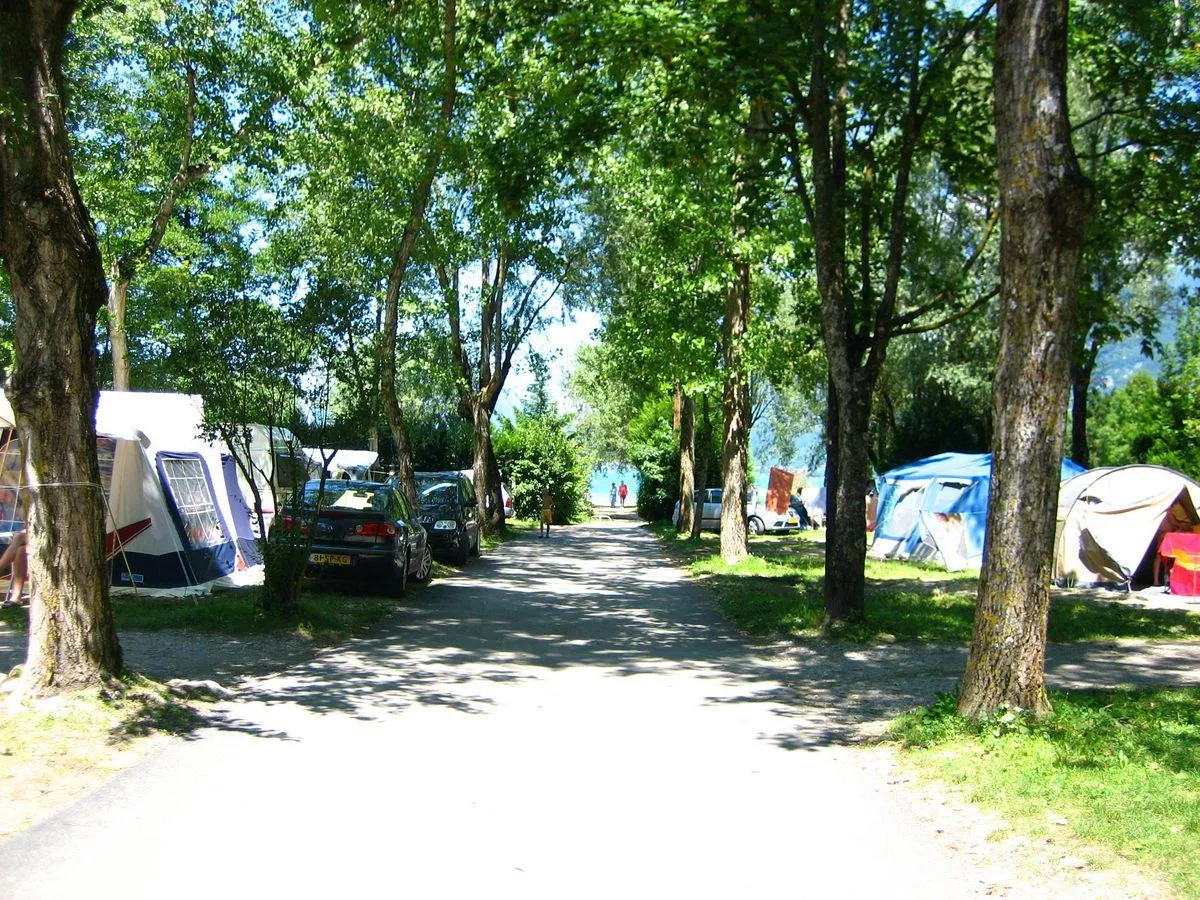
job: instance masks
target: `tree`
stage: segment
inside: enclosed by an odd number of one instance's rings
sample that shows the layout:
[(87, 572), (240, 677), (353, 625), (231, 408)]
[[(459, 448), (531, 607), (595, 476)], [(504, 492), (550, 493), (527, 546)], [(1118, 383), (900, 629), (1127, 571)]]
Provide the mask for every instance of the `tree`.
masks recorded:
[(1081, 274), (1072, 366), (1072, 459), (1084, 466), (1089, 464), (1087, 431), (1089, 390), (1100, 350), (1111, 343), (1140, 334), (1144, 354), (1154, 354), (1162, 307), (1170, 297), (1169, 280), (1171, 258), (1195, 254), (1194, 223), (1195, 196), (1200, 195), (1196, 169), (1191, 163), (1200, 116), (1193, 97), (1200, 82), (1200, 60), (1194, 52), (1200, 20), (1194, 9), (1181, 4), (1153, 3), (1119, 5), (1081, 0), (1072, 4), (1070, 59), (1072, 139), (1096, 195), (1096, 211), (1089, 228)]
[(130, 320), (135, 321), (134, 344), (145, 340), (158, 312), (152, 292), (137, 298), (144, 308), (131, 316), (130, 295), (139, 276), (188, 252), (169, 236), (173, 224), (223, 206), (204, 194), (223, 190), (211, 182), (220, 174), (226, 183), (237, 166), (256, 158), (262, 161), (273, 114), (285, 93), (285, 81), (292, 79), (290, 60), (308, 53), (297, 48), (303, 32), (285, 27), (286, 13), (251, 2), (186, 4), (168, 0), (139, 0), (130, 4), (102, 7), (82, 19), (72, 36), (68, 80), (76, 99), (71, 124), (83, 172), (82, 190), (99, 222), (108, 275), (107, 326), (112, 352), (113, 388), (127, 391), (133, 385), (135, 350), (130, 344)]
[(590, 512), (587, 494), (591, 463), (569, 425), (569, 419), (552, 409), (536, 415), (526, 410), (516, 410), (511, 419), (501, 419), (495, 439), (495, 450), (498, 463), (506, 473), (516, 515), (522, 518), (536, 518), (540, 513), (543, 490), (549, 489), (554, 500), (554, 520), (558, 525), (578, 521)]
[(63, 46), (75, 4), (53, 0), (15, 0), (0, 6), (0, 246), (15, 309), (15, 365), (5, 389), (14, 409), (25, 456), (25, 483), (29, 485), (28, 550), (33, 592), (24, 690), (35, 693), (95, 685), (119, 673), (123, 663), (110, 608), (104, 544), (104, 516), (96, 451), (95, 412), (98, 398), (94, 325), (107, 293), (96, 235), (74, 178), (67, 128), (62, 63)]
[(822, 306), (822, 329), (829, 369), (826, 470), (828, 523), (824, 588), (827, 622), (834, 623), (863, 617), (868, 432), (875, 389), (892, 337), (935, 328), (991, 296), (972, 280), (995, 221), (984, 212), (984, 228), (956, 236), (963, 246), (952, 268), (924, 284), (916, 276), (922, 263), (913, 236), (932, 227), (913, 205), (914, 178), (933, 163), (954, 188), (946, 201), (954, 206), (981, 205), (970, 193), (988, 181), (983, 165), (987, 158), (986, 91), (977, 39), (993, 3), (989, 0), (968, 16), (923, 2), (903, 2), (858, 18), (849, 0), (815, 0), (811, 17), (779, 28), (763, 54), (786, 87), (780, 102), (779, 125), (789, 142), (791, 185), (812, 235), (814, 268)]
[(410, 444), (397, 395), (396, 374), (396, 341), (400, 292), (423, 224), (434, 180), (437, 176), (449, 134), (458, 97), (458, 25), (456, 0), (443, 0), (441, 30), (442, 81), (436, 127), (429, 140), (423, 167), (412, 188), (409, 214), (394, 252), (385, 295), (382, 337), (380, 344), (381, 366), (380, 386), (382, 405), (394, 441), (400, 482), (412, 508), (418, 507)]
[(436, 194), (425, 234), (427, 256), (437, 279), (439, 303), (448, 332), (462, 416), (471, 422), (474, 438), (474, 482), (482, 519), (488, 532), (503, 526), (500, 480), (491, 434), (491, 419), (518, 353), (556, 310), (567, 311), (588, 301), (593, 280), (594, 241), (588, 220), (579, 207), (578, 161), (593, 142), (595, 124), (586, 113), (586, 102), (578, 99), (587, 88), (548, 51), (544, 15), (525, 21), (531, 11), (516, 5), (504, 30), (480, 42), (499, 45), (497, 52), (479, 50), (472, 58), (472, 83), (482, 89), (474, 91)]
[(995, 435), (986, 545), (970, 653), (958, 705), (960, 714), (978, 717), (1004, 707), (1047, 714), (1051, 709), (1044, 685), (1044, 661), (1053, 543), (1063, 444), (1062, 414), (1066, 407), (1079, 272), (1093, 198), (1071, 147), (1066, 95), (1067, 16), (1065, 5), (1016, 0), (999, 0), (995, 68), (996, 135), (1002, 216), (1000, 315), (1000, 342), (993, 406)]
[(991, 402), (996, 347), (994, 311), (989, 310), (963, 319), (936, 331), (902, 337), (894, 341), (877, 387), (871, 435), (871, 462), (879, 472), (945, 451), (988, 453), (992, 442)]
[(1158, 379), (1145, 370), (1136, 371), (1126, 384), (1108, 394), (1097, 397), (1094, 426), (1089, 433), (1097, 465), (1157, 464), (1176, 469), (1194, 478), (1200, 477), (1200, 377), (1200, 302), (1193, 293), (1178, 324), (1175, 340), (1163, 350), (1163, 369)]
[[(729, 202), (727, 184), (707, 170), (669, 162), (690, 156), (692, 142), (686, 139), (666, 148), (661, 140), (653, 151), (637, 145), (609, 147), (595, 162), (590, 204), (604, 236), (604, 270), (609, 289), (605, 297), (606, 320), (602, 332), (606, 371), (592, 392), (590, 407), (601, 410), (609, 388), (620, 386), (638, 398), (625, 397), (615, 417), (600, 430), (602, 442), (626, 433), (626, 425), (637, 415), (639, 403), (668, 394), (674, 397), (674, 428), (678, 441), (678, 486), (665, 492), (667, 501), (678, 495), (681, 507), (678, 529), (691, 532), (695, 520), (694, 491), (706, 486), (708, 454), (696, 452), (696, 401), (706, 410), (709, 396), (716, 396), (721, 384), (721, 319), (724, 302), (722, 287), (729, 278), (721, 240), (724, 227), (714, 228), (712, 210)], [(644, 511), (661, 505), (651, 502), (659, 482), (644, 471), (638, 506)], [(580, 359), (580, 374), (590, 371), (586, 359)], [(658, 129), (647, 124), (650, 135)]]

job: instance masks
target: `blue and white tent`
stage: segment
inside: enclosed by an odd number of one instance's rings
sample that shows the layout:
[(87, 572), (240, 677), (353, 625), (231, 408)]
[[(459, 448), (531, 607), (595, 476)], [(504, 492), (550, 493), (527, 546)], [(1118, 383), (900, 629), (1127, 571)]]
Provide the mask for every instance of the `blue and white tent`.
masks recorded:
[[(980, 567), (982, 563), (992, 468), (992, 454), (944, 453), (893, 469), (878, 478), (879, 500), (875, 537), (868, 554), (873, 558), (922, 560), (938, 557), (950, 571)], [(1062, 481), (1085, 470), (1067, 459), (1062, 465)]]
[[(113, 591), (178, 596), (209, 592), (214, 587), (260, 583), (264, 569), (232, 456), (202, 437), (203, 403), (199, 396), (163, 393), (101, 391), (96, 420), (98, 462), (106, 504), (106, 540)], [(21, 491), (20, 466), (9, 464), (10, 453), (0, 469), (0, 486)], [(14, 418), (6, 398), (0, 392), (0, 428), (13, 428)]]

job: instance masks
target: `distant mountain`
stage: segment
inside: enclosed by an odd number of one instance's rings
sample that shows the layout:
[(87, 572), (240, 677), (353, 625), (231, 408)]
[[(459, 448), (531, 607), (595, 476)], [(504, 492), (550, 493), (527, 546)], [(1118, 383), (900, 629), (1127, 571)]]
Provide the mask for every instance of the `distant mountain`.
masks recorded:
[[(1111, 390), (1124, 386), (1135, 372), (1145, 370), (1157, 378), (1161, 371), (1162, 361), (1158, 356), (1151, 358), (1144, 356), (1141, 351), (1141, 341), (1138, 336), (1103, 348), (1099, 353), (1093, 383), (1103, 390)], [(1162, 346), (1168, 346), (1174, 342), (1178, 326), (1179, 312), (1173, 311), (1165, 316), (1157, 337)]]

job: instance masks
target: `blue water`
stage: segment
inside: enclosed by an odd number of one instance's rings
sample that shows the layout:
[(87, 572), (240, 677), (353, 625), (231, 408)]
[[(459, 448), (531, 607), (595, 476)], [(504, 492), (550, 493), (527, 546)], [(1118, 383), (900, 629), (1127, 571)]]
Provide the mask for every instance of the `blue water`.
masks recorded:
[(635, 503), (638, 489), (640, 485), (640, 479), (638, 471), (632, 467), (609, 464), (601, 467), (593, 473), (589, 482), (589, 490), (593, 503), (605, 505), (609, 502), (610, 492), (613, 485), (618, 485), (624, 480), (630, 492), (627, 504), (631, 505)]

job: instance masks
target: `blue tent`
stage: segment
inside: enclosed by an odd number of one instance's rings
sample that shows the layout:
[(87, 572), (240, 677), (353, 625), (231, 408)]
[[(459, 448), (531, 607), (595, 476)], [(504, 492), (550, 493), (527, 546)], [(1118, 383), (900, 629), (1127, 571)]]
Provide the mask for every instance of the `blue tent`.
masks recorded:
[[(982, 561), (991, 478), (992, 454), (944, 453), (890, 470), (878, 478), (879, 500), (875, 537), (868, 554), (875, 558), (910, 559), (917, 560), (940, 557), (948, 569), (979, 568)], [(1082, 467), (1066, 459), (1062, 464), (1061, 479), (1065, 480), (1083, 471)]]

